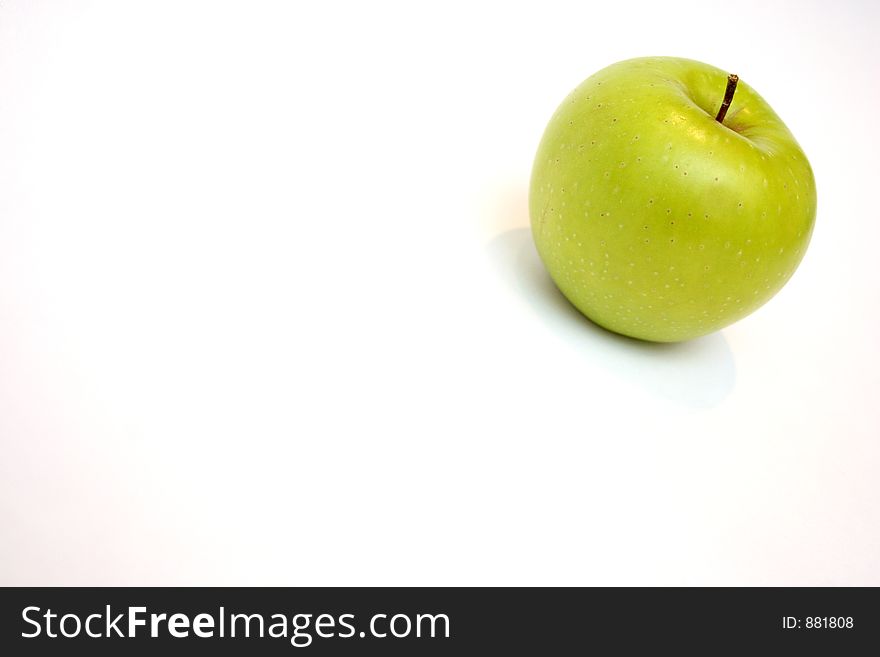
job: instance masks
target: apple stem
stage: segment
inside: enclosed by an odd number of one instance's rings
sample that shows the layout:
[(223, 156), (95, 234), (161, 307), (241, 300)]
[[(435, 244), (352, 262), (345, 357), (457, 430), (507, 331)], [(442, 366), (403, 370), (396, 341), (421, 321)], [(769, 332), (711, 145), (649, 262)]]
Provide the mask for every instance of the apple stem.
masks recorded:
[(722, 123), (731, 104), (738, 82), (738, 75), (734, 74), (730, 74), (728, 77), (727, 85), (722, 103), (715, 119), (717, 122)]

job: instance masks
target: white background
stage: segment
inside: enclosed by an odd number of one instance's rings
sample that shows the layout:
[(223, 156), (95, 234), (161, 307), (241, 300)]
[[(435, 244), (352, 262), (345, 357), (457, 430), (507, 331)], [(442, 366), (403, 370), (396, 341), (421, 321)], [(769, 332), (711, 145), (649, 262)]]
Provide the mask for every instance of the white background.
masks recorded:
[[(2, 2), (0, 13), (0, 584), (566, 585), (695, 584), (880, 584), (880, 346), (878, 180), (878, 4), (870, 2), (543, 2), (530, 3)], [(794, 280), (758, 313), (715, 335), (680, 345), (653, 345), (613, 336), (578, 316), (555, 291), (535, 254), (528, 231), (527, 186), (534, 149), (555, 106), (584, 77), (622, 58), (662, 54), (692, 57), (738, 73), (769, 101), (799, 139), (815, 169), (820, 204), (813, 242)]]

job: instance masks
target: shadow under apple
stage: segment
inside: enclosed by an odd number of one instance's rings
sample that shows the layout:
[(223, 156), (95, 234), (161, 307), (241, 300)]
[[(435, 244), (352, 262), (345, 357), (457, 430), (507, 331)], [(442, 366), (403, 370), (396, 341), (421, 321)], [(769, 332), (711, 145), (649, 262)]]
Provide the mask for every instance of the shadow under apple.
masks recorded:
[(546, 271), (535, 249), (529, 227), (506, 229), (487, 245), (487, 255), (503, 280), (513, 287), (534, 313), (547, 323), (549, 329), (563, 338), (572, 348), (573, 354), (583, 359), (585, 369), (598, 364), (659, 396), (696, 408), (707, 408), (717, 405), (733, 390), (736, 377), (734, 361), (729, 345), (721, 332), (680, 343), (653, 343), (630, 338), (609, 331), (588, 320), (562, 295)]

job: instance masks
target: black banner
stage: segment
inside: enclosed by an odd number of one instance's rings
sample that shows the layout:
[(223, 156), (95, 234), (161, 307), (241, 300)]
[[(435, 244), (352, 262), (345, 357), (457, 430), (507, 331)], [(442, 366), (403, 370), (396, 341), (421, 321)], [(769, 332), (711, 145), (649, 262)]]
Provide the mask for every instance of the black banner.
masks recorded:
[(736, 649), (748, 654), (806, 654), (860, 655), (880, 644), (880, 596), (875, 588), (724, 589), (718, 588), (673, 589), (419, 588), (9, 588), (0, 590), (0, 649), (6, 655), (49, 655), (83, 651), (90, 655), (282, 655), (286, 654), (359, 655), (569, 654), (573, 651), (627, 654), (644, 649), (673, 650), (675, 654), (712, 654)]

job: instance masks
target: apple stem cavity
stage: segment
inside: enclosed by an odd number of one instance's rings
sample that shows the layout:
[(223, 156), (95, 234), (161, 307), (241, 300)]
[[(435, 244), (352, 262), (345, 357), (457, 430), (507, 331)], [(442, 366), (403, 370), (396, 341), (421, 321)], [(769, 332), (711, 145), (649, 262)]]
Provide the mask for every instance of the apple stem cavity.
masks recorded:
[(739, 80), (738, 75), (734, 74), (730, 74), (728, 77), (727, 85), (722, 103), (715, 118), (716, 121), (722, 124), (730, 106)]

